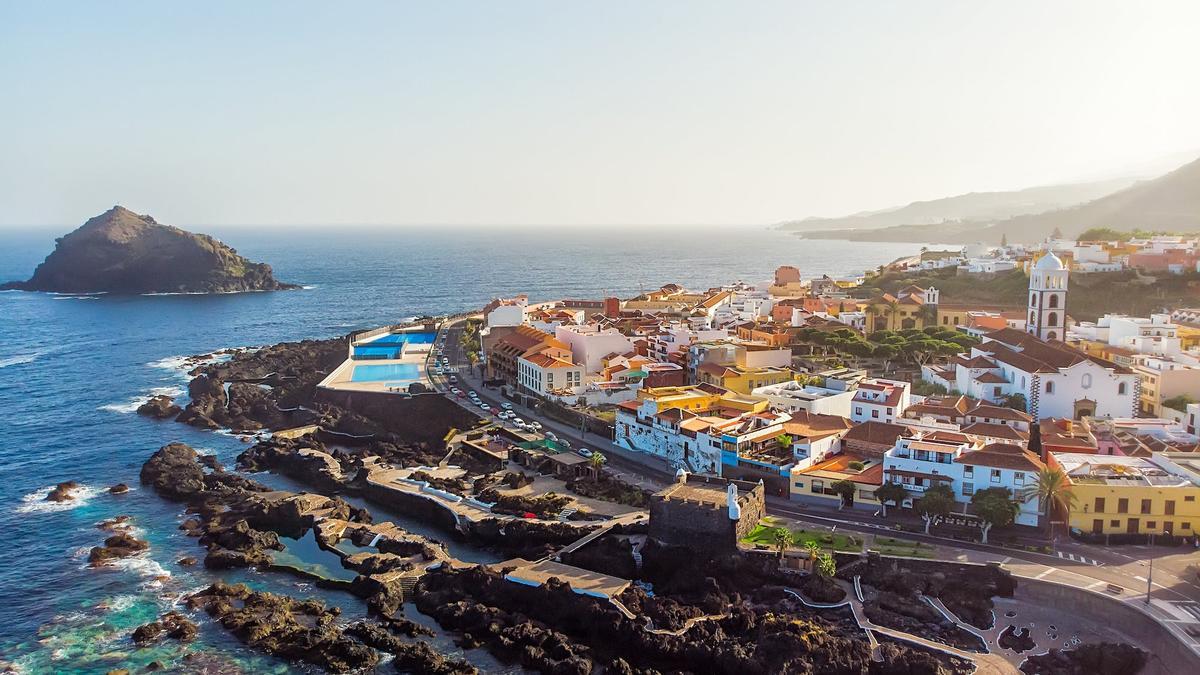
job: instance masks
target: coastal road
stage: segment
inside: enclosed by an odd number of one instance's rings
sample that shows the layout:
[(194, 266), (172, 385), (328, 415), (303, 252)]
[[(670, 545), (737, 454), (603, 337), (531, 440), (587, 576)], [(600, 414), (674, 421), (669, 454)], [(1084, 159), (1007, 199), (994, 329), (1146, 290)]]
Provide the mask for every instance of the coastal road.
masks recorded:
[[(850, 531), (861, 534), (893, 536), (934, 545), (940, 559), (980, 563), (998, 562), (1020, 576), (1050, 580), (1100, 592), (1121, 589), (1109, 594), (1126, 602), (1144, 603), (1153, 558), (1153, 588), (1149, 610), (1189, 643), (1200, 650), (1200, 641), (1180, 630), (1200, 625), (1200, 554), (1192, 547), (1177, 548), (1140, 546), (1106, 548), (1079, 543), (1065, 536), (1057, 538), (1052, 554), (1021, 551), (895, 530), (890, 522), (865, 511), (839, 511), (812, 507), (769, 495), (767, 499), (767, 513), (828, 531)], [(538, 420), (546, 429), (569, 441), (575, 449), (583, 447), (604, 452), (610, 470), (626, 481), (656, 490), (674, 480), (674, 470), (664, 460), (618, 447), (609, 440), (537, 415), (532, 409), (514, 405), (514, 409), (526, 420)], [(497, 391), (486, 389), (470, 371), (458, 342), (462, 321), (447, 326), (446, 353), (453, 367), (458, 367), (459, 387), (477, 392), (482, 400), (494, 406), (507, 401)], [(483, 412), (461, 398), (455, 401), (479, 414)], [(444, 377), (434, 383), (445, 390), (449, 386)]]

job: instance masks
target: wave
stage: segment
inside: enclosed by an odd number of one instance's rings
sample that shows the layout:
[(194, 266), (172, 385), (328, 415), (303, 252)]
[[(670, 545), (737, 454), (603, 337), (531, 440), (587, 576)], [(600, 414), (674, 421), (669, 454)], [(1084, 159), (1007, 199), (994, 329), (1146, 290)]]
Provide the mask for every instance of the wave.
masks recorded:
[(68, 511), (84, 505), (90, 501), (97, 493), (96, 489), (82, 484), (68, 493), (74, 498), (63, 502), (56, 502), (46, 501), (47, 494), (57, 486), (49, 485), (37, 491), (27, 494), (21, 498), (21, 506), (16, 508), (16, 513), (38, 513)]
[(149, 399), (153, 397), (162, 395), (174, 398), (181, 396), (185, 393), (185, 389), (180, 386), (173, 386), (165, 386), (155, 387), (146, 392), (135, 396), (125, 403), (116, 403), (99, 406), (98, 409), (122, 414), (135, 413), (139, 407)]
[(107, 566), (133, 573), (146, 580), (139, 586), (140, 590), (158, 589), (163, 587), (164, 580), (172, 577), (171, 572), (153, 559), (143, 554), (114, 560), (108, 563)]
[(33, 352), (35, 353), (22, 354), (5, 358), (0, 358), (0, 368), (29, 363), (34, 361), (44, 353), (40, 352)]
[(312, 285), (302, 285), (301, 288), (303, 290), (313, 290), (318, 288), (318, 285), (314, 284), (310, 284)]
[(54, 300), (96, 300), (100, 298), (94, 295), (57, 295), (52, 298)]

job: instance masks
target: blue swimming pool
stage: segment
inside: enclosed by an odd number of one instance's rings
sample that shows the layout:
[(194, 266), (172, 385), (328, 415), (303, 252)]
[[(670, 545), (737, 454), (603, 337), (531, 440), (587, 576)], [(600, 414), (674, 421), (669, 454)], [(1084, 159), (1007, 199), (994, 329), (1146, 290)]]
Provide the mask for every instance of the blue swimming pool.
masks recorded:
[(387, 359), (398, 358), (401, 350), (405, 344), (432, 344), (436, 338), (436, 332), (431, 331), (427, 332), (410, 332), (389, 334), (354, 347), (354, 359)]
[(389, 364), (355, 365), (351, 378), (351, 382), (385, 382), (394, 383), (398, 385), (410, 383), (419, 379), (421, 369), (418, 364)]

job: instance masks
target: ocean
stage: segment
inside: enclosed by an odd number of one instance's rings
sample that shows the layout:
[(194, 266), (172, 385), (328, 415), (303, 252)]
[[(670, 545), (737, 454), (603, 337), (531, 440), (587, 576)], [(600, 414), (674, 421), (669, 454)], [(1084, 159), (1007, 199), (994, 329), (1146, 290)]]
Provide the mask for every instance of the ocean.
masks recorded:
[[(130, 631), (174, 606), (180, 597), (219, 578), (291, 595), (316, 596), (343, 608), (347, 619), (365, 614), (363, 603), (343, 593), (321, 590), (295, 579), (249, 571), (217, 572), (176, 564), (182, 556), (202, 557), (203, 549), (177, 529), (183, 509), (138, 486), (139, 466), (160, 446), (176, 440), (217, 456), (229, 467), (246, 445), (234, 437), (134, 415), (135, 407), (154, 393), (185, 394), (184, 356), (226, 348), (332, 336), (428, 314), (450, 313), (481, 306), (494, 296), (527, 292), (531, 299), (625, 297), (672, 282), (699, 289), (735, 281), (764, 282), (780, 264), (796, 265), (805, 277), (854, 274), (919, 250), (921, 245), (808, 240), (761, 228), (497, 228), (213, 227), (188, 227), (213, 234), (251, 259), (272, 263), (278, 279), (304, 285), (303, 291), (222, 295), (72, 296), (13, 291), (0, 293), (0, 482), (0, 665), (31, 673), (102, 673), (118, 667), (137, 671), (153, 661), (201, 672), (306, 672), (300, 668), (249, 651), (202, 616), (199, 639), (186, 649), (169, 640), (147, 650), (133, 647)], [(0, 229), (0, 280), (25, 279), (71, 227)], [(147, 555), (106, 569), (88, 569), (86, 555), (108, 535), (95, 524), (124, 513), (152, 547)], [(42, 501), (53, 484), (77, 480), (85, 486), (77, 502), (60, 505)], [(446, 540), (445, 533), (372, 505), (376, 520), (394, 520), (415, 531)], [(479, 649), (465, 655), (487, 673), (510, 671)], [(441, 651), (463, 654), (446, 634), (431, 639)], [(469, 560), (488, 560), (488, 553), (459, 546), (456, 553)], [(259, 474), (255, 479), (281, 487), (295, 487), (281, 477)], [(130, 484), (131, 492), (117, 497), (104, 491), (117, 482)], [(184, 667), (178, 660), (185, 650), (199, 654)], [(410, 606), (409, 616), (433, 626)]]

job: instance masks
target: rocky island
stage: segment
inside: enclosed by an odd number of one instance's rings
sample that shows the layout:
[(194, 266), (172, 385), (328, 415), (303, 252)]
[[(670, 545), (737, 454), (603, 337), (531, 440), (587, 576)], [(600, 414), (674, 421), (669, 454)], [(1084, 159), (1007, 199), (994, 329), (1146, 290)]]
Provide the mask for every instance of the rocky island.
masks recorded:
[(109, 211), (90, 219), (81, 227), (57, 240), (56, 248), (37, 268), (29, 280), (4, 283), (0, 289), (73, 293), (219, 293), (294, 289), (298, 286), (277, 281), (269, 264), (248, 261), (227, 245), (210, 236), (158, 223), (150, 216), (137, 214), (121, 206), (115, 206)]

